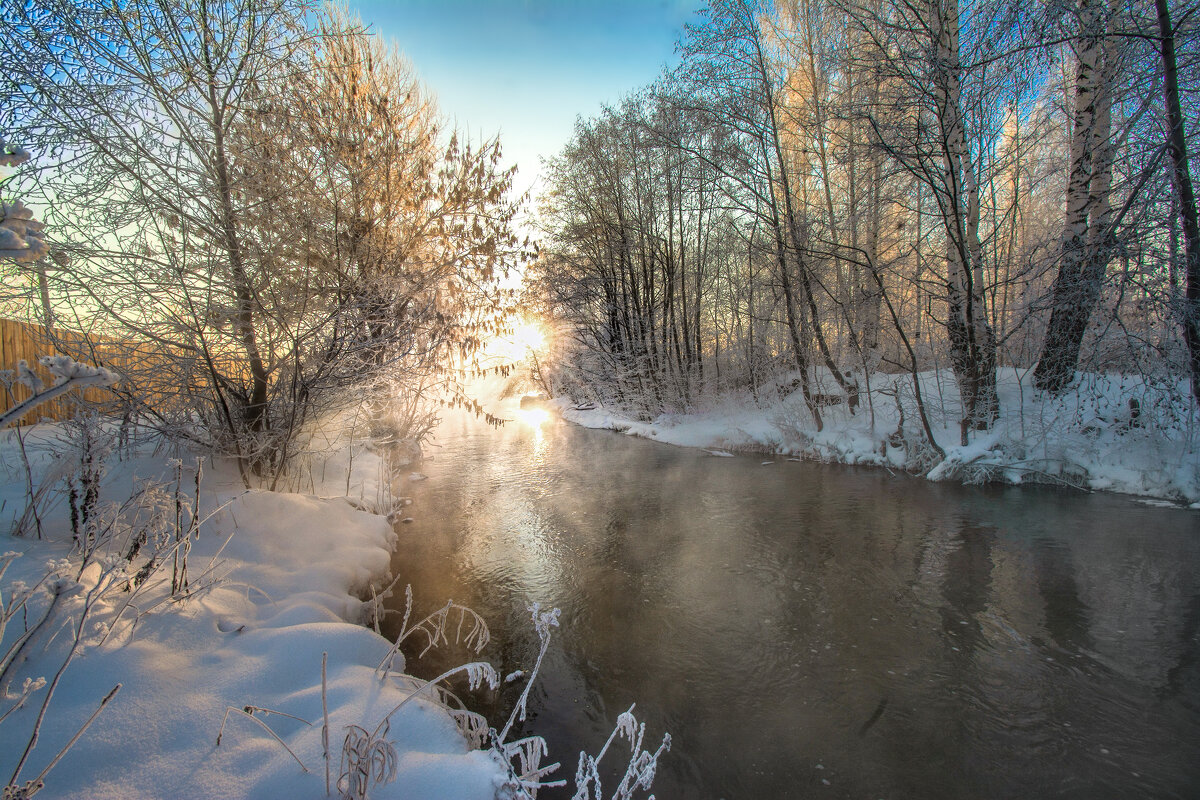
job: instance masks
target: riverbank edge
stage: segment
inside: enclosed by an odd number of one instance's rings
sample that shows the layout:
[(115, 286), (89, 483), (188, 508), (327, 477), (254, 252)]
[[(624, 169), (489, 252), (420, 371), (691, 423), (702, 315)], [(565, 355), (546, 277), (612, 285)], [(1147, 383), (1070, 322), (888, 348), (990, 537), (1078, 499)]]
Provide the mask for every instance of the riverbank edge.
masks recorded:
[[(591, 404), (580, 405), (567, 396), (551, 401), (563, 420), (586, 428), (610, 430), (672, 445), (706, 450), (711, 454), (760, 453), (826, 463), (896, 469), (931, 480), (976, 484), (1042, 484), (1078, 490), (1128, 495), (1144, 502), (1200, 511), (1200, 457), (1196, 443), (1168, 427), (1145, 420), (1138, 427), (1112, 413), (1103, 428), (1089, 423), (1071, 425), (1061, 420), (1067, 410), (1100, 403), (1092, 398), (1068, 396), (1058, 401), (1053, 419), (1026, 407), (1034, 393), (1024, 384), (1028, 377), (1015, 370), (1001, 371), (1002, 407), (1019, 409), (1001, 418), (991, 431), (975, 433), (969, 446), (949, 445), (959, 434), (946, 423), (933, 429), (947, 457), (937, 461), (929, 451), (913, 453), (913, 439), (897, 434), (904, 428), (895, 411), (876, 401), (874, 429), (862, 404), (854, 415), (844, 405), (823, 409), (824, 425), (820, 432), (807, 419), (802, 397), (796, 391), (762, 407), (748, 397), (722, 397), (707, 408), (684, 414), (663, 414), (649, 421), (638, 421), (622, 411)], [(1105, 385), (1108, 407), (1129, 407), (1116, 388)], [(931, 385), (947, 377), (925, 372), (921, 381)]]
[[(387, 580), (398, 538), (385, 516), (371, 503), (384, 479), (382, 458), (343, 447), (326, 458), (308, 493), (244, 490), (228, 464), (151, 453), (114, 461), (104, 480), (104, 496), (117, 497), (143, 482), (169, 476), (182, 460), (185, 484), (204, 465), (200, 504), (204, 521), (189, 554), (195, 575), (220, 575), (193, 598), (138, 616), (136, 628), (122, 623), (119, 592), (101, 602), (90, 617), (95, 627), (62, 677), (44, 720), (35, 719), (44, 697), (36, 693), (0, 727), (0, 766), (8, 777), (34, 726), (40, 726), (37, 743), (21, 779), (32, 777), (66, 743), (104, 695), (119, 683), (122, 689), (47, 777), (39, 796), (137, 799), (194, 796), (258, 798), (324, 796), (326, 779), (321, 717), (328, 712), (332, 782), (337, 783), (343, 739), (353, 724), (370, 730), (418, 684), (400, 675), (382, 681), (375, 669), (392, 645), (363, 624), (365, 603), (358, 598)], [(449, 715), (433, 702), (416, 702), (391, 719), (395, 779), (370, 787), (373, 799), (437, 797), (490, 800), (506, 775), (489, 753), (471, 749)], [(70, 586), (62, 612), (73, 614), (104, 573), (100, 567), (73, 577), (71, 526), (64, 503), (43, 518), (43, 537), (3, 535), (0, 550), (15, 554), (1, 589), (9, 602), (56, 563)], [(19, 677), (52, 677), (66, 652), (62, 636), (25, 658)], [(53, 462), (59, 426), (41, 425), (24, 431), (35, 469)], [(2, 489), (10, 509), (24, 488), (10, 475)], [(31, 619), (47, 599), (37, 595), (29, 603)], [(11, 451), (15, 435), (7, 432), (0, 448)]]

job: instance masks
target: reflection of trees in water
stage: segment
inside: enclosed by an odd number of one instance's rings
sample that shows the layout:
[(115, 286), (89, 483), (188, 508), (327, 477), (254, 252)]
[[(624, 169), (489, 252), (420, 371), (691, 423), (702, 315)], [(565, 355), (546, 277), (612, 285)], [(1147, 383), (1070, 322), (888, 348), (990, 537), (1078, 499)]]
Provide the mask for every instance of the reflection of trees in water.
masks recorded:
[(978, 618), (992, 603), (993, 567), (992, 552), (996, 542), (995, 530), (964, 523), (957, 532), (957, 546), (947, 554), (941, 589), (945, 602), (941, 609), (943, 631), (958, 648), (949, 659), (954, 662), (971, 661), (977, 647), (987, 644)]
[[(982, 552), (969, 528), (984, 527), (996, 532), (990, 542), (993, 582), (988, 613), (1004, 630), (982, 632), (999, 648), (1016, 647), (1015, 661), (1030, 646), (1037, 658), (1071, 659), (1073, 666), (1100, 681), (1102, 675), (1137, 686), (1184, 692), (1188, 676), (1197, 692), (1200, 641), (1200, 580), (1190, 565), (1200, 563), (1200, 545), (1194, 513), (1144, 508), (1121, 498), (1014, 488), (980, 491), (979, 502), (968, 505), (969, 516), (944, 528), (932, 520), (917, 568), (921, 601), (968, 608), (982, 584), (943, 572), (971, 572), (989, 565), (976, 562)], [(981, 629), (967, 625), (963, 636)], [(940, 589), (937, 598), (929, 595), (933, 585)], [(945, 507), (965, 507), (951, 501)]]
[(1200, 562), (1200, 540), (1162, 525), (1170, 517), (1147, 515), (1139, 509), (1104, 507), (1113, 501), (1105, 499), (1062, 528), (1045, 544), (1035, 543), (1034, 552), (1038, 591), (1045, 600), (1044, 632), (1061, 648), (1080, 655), (1080, 666), (1093, 674), (1109, 673), (1115, 678), (1129, 683), (1129, 691), (1164, 691), (1172, 673), (1196, 646), (1195, 608), (1200, 590), (1192, 565)]
[(1032, 544), (1033, 579), (1043, 605), (1043, 625), (1046, 633), (1057, 645), (1065, 650), (1092, 649), (1090, 632), (1091, 618), (1089, 606), (1082, 600), (1077, 570), (1070, 548), (1061, 542), (1040, 538)]
[[(823, 762), (836, 779), (847, 795), (1036, 796), (1069, 773), (1092, 789), (1105, 777), (1090, 769), (1102, 739), (1126, 772), (1156, 766), (1176, 786), (1200, 767), (1187, 767), (1180, 750), (1200, 738), (1195, 701), (1200, 597), (1188, 566), (1200, 560), (1200, 542), (1175, 530), (1139, 536), (1128, 504), (1106, 498), (938, 486), (874, 471), (705, 457), (638, 439), (550, 424), (537, 460), (514, 428), (490, 433), (469, 446), (449, 441), (417, 491), (437, 494), (436, 503), (415, 509), (419, 530), (434, 513), (448, 533), (445, 549), (429, 549), (417, 596), (478, 597), (499, 638), (492, 651), (505, 670), (526, 667), (536, 645), (523, 604), (527, 598), (563, 604), (565, 613), (531, 709), (554, 742), (608, 734), (615, 714), (636, 699), (652, 730), (676, 733), (677, 745), (664, 765), (663, 787), (703, 785), (710, 796), (795, 796), (807, 785), (796, 764)], [(430, 587), (450, 562), (470, 589)], [(737, 746), (737, 768), (714, 765), (714, 754)], [(550, 758), (571, 765), (574, 754), (559, 749)], [(521, 683), (501, 691), (504, 707)], [(1135, 754), (1123, 740), (1144, 739)]]
[(1200, 649), (1200, 593), (1193, 593), (1182, 620), (1177, 638), (1178, 656), (1176, 663), (1168, 670), (1166, 683), (1159, 693), (1161, 699), (1181, 695), (1187, 697), (1193, 707), (1200, 705)]

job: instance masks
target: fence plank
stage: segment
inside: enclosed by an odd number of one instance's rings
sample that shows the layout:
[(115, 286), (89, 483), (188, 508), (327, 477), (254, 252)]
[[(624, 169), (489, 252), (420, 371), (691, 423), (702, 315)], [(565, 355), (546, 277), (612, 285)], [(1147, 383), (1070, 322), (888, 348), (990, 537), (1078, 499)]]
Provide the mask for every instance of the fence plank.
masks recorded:
[[(41, 356), (58, 354), (43, 326), (0, 318), (0, 369), (16, 370), (19, 360), (27, 361), (47, 385), (53, 384), (53, 376), (37, 362)], [(72, 417), (78, 406), (76, 399), (81, 394), (75, 390), (30, 412), (17, 422), (21, 424), (32, 424), (44, 419), (59, 421)], [(102, 352), (103, 343), (76, 332), (56, 329), (53, 334), (72, 350), (85, 349), (93, 343), (98, 352)], [(31, 396), (29, 390), (21, 384), (15, 384), (9, 392), (0, 391), (0, 414)], [(89, 388), (82, 391), (82, 400), (99, 403), (110, 398), (110, 394), (103, 389)]]

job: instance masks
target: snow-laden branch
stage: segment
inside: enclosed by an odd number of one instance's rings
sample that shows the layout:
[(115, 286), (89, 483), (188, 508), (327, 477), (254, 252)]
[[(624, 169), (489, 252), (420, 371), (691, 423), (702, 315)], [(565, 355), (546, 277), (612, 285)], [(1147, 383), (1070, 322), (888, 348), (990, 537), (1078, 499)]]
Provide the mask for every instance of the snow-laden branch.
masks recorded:
[[(11, 203), (0, 203), (0, 260), (12, 260), (20, 264), (31, 263), (46, 256), (49, 250), (44, 240), (44, 224), (34, 218), (31, 210), (17, 199)], [(31, 154), (26, 150), (0, 140), (0, 167), (15, 167), (31, 159)]]
[(14, 167), (24, 163), (30, 160), (31, 156), (30, 152), (18, 146), (12, 145), (0, 140), (0, 166), (7, 167)]
[(24, 359), (18, 362), (17, 380), (33, 392), (32, 396), (0, 415), (0, 429), (14, 420), (21, 418), (30, 411), (54, 399), (72, 389), (79, 388), (111, 386), (119, 380), (119, 375), (105, 368), (79, 363), (64, 355), (43, 357), (38, 361), (55, 376), (54, 386), (44, 389), (44, 383)]
[(13, 260), (20, 264), (32, 263), (46, 256), (49, 250), (44, 239), (44, 224), (33, 218), (33, 212), (18, 200), (11, 203), (0, 203), (0, 259)]

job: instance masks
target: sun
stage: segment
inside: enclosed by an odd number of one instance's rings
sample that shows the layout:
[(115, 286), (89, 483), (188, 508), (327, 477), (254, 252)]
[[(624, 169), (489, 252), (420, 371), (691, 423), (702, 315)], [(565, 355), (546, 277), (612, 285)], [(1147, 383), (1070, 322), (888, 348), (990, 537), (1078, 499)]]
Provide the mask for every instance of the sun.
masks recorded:
[(546, 339), (544, 331), (538, 323), (530, 321), (523, 321), (513, 332), (512, 338), (513, 342), (524, 350), (540, 351), (545, 347)]
[(527, 356), (530, 352), (538, 353), (544, 350), (546, 346), (546, 335), (544, 329), (537, 321), (526, 318), (522, 318), (513, 328), (510, 333), (496, 337), (490, 344), (489, 349), (496, 356), (513, 361), (519, 360)]

